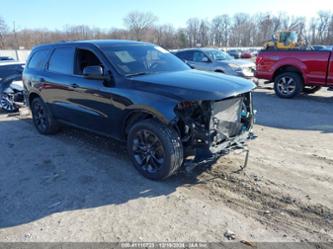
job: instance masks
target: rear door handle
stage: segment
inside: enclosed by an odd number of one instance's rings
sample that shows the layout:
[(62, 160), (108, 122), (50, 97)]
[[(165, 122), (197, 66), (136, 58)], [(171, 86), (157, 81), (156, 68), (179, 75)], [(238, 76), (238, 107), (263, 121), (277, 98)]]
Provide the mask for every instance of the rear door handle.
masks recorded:
[(78, 88), (79, 86), (79, 85), (75, 83), (70, 85), (72, 88)]

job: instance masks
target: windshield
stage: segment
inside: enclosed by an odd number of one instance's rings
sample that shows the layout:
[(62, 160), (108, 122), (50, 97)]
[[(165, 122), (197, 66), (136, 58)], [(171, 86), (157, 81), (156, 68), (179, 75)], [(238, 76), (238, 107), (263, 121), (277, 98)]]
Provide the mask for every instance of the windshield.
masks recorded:
[(234, 59), (233, 57), (226, 53), (222, 51), (218, 50), (208, 50), (204, 52), (209, 56), (209, 58), (214, 61), (218, 60), (216, 61), (223, 60), (229, 60)]
[(290, 35), (289, 39), (291, 43), (292, 42), (297, 42), (298, 38), (296, 33), (295, 32), (291, 32)]
[(281, 32), (280, 35), (280, 42), (294, 43), (297, 42), (298, 37), (297, 34), (298, 33), (292, 32)]
[(191, 68), (178, 58), (161, 47), (148, 44), (131, 44), (129, 45), (124, 45), (108, 47), (102, 47), (103, 52), (105, 53), (108, 58), (121, 74), (128, 76), (131, 76), (143, 74), (149, 74), (163, 72), (169, 72), (187, 70)]

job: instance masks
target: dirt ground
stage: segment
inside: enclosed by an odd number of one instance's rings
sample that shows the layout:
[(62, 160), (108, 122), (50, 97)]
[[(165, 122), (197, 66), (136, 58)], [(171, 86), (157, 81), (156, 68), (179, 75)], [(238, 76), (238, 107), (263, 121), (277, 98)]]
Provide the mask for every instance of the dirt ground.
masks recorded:
[(248, 167), (243, 171), (236, 173), (244, 159), (244, 154), (233, 153), (220, 159), (217, 163), (208, 168), (196, 169), (190, 174), (181, 173), (163, 182), (149, 181), (138, 174), (129, 161), (124, 145), (112, 140), (70, 128), (64, 128), (61, 133), (48, 137), (37, 134), (29, 116), (11, 116), (0, 113), (0, 241), (10, 242), (15, 241), (150, 241), (226, 241), (225, 232), (231, 229), (236, 235), (236, 240), (259, 241), (333, 241), (333, 92), (321, 91), (313, 95), (306, 95), (295, 99), (287, 100), (277, 98), (269, 87), (255, 90), (254, 98), (257, 111), (257, 123), (255, 127), (257, 139), (249, 142), (251, 152)]

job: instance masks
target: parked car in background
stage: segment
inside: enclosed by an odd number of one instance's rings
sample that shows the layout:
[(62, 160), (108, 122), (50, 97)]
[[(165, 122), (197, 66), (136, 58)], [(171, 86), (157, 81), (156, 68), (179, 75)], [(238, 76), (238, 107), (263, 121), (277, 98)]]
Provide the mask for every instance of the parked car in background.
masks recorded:
[(0, 62), (5, 61), (15, 61), (15, 59), (11, 57), (7, 56), (0, 56)]
[(242, 51), (241, 54), (241, 58), (245, 59), (249, 59), (252, 58), (252, 55), (251, 51)]
[(241, 58), (241, 54), (242, 54), (241, 50), (237, 49), (229, 49), (231, 50), (227, 50), (227, 52), (228, 54), (236, 59), (237, 59)]
[(12, 75), (18, 75), (16, 74), (22, 75), (22, 74), (25, 64), (24, 62), (12, 61), (3, 61), (1, 62), (0, 63), (0, 80)]
[(254, 76), (255, 65), (253, 62), (244, 60), (236, 60), (228, 54), (220, 50), (211, 48), (194, 48), (192, 49), (185, 49), (177, 51), (175, 54), (178, 57), (189, 64), (192, 68), (200, 70), (217, 72), (226, 74), (236, 76), (242, 77), (250, 79)]
[(250, 137), (253, 123), (253, 113), (251, 92), (255, 85), (245, 79), (218, 74), (193, 70), (181, 60), (164, 49), (155, 45), (141, 42), (110, 40), (100, 40), (96, 41), (64, 42), (35, 47), (32, 51), (23, 74), (24, 85), (26, 89), (26, 98), (31, 109), (35, 128), (42, 134), (50, 134), (58, 131), (60, 122), (108, 136), (127, 142), (127, 147), (131, 160), (138, 171), (146, 177), (155, 180), (168, 178), (187, 162), (186, 158), (193, 156), (191, 164), (198, 164), (212, 160), (231, 150), (239, 148)]
[(328, 46), (322, 45), (313, 45), (310, 47), (314, 50), (320, 51), (323, 50), (330, 50), (332, 49)]
[(256, 57), (258, 54), (258, 49), (249, 49), (250, 54), (251, 52), (252, 57)]
[(291, 98), (297, 96), (302, 92), (309, 93), (314, 93), (322, 87), (327, 87), (331, 90), (333, 86), (333, 60), (332, 51), (322, 50), (315, 51), (313, 50), (298, 50), (294, 51), (278, 50), (270, 50), (272, 51), (263, 50), (258, 55), (256, 61), (256, 69), (255, 76), (261, 79), (265, 79), (269, 82), (274, 82), (274, 88), (276, 95), (282, 98)]
[(24, 63), (8, 61), (6, 62), (2, 61), (4, 62), (0, 62), (0, 109), (7, 112), (14, 112), (18, 111), (19, 107), (19, 103), (23, 104), (24, 100), (23, 95), (23, 91), (22, 74), (24, 67)]

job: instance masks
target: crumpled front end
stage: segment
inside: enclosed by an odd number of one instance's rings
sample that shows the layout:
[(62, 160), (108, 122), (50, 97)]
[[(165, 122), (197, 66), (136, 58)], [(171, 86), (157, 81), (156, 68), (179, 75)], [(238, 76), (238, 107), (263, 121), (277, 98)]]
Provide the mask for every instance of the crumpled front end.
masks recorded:
[(219, 101), (212, 103), (211, 115), (210, 124), (210, 130), (213, 134), (211, 137), (210, 146), (209, 150), (213, 153), (217, 153), (230, 147), (234, 145), (241, 146), (246, 140), (252, 136), (252, 129), (254, 122), (254, 118), (251, 93), (248, 93), (237, 97)]
[(225, 154), (233, 149), (242, 147), (247, 140), (252, 137), (252, 129), (254, 122), (254, 116), (251, 92), (250, 92), (219, 101), (209, 101), (187, 102), (182, 103), (178, 106), (176, 111), (179, 118), (177, 126), (181, 135), (186, 155), (194, 155), (198, 158), (203, 159), (209, 157), (214, 154)]

